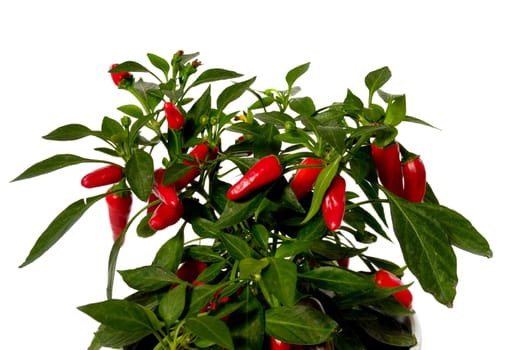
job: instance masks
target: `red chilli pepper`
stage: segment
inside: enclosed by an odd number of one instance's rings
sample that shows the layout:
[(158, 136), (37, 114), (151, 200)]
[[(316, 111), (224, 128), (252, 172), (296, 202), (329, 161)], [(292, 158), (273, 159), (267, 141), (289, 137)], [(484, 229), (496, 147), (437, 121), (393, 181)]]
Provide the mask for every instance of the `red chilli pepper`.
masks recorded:
[(187, 282), (191, 282), (195, 281), (198, 276), (207, 268), (207, 264), (203, 262), (194, 259), (190, 259), (181, 263), (176, 272), (176, 276), (182, 280)]
[(425, 166), (419, 155), (403, 164), (404, 190), (403, 197), (407, 200), (411, 202), (423, 202), (426, 190), (426, 173)]
[(344, 216), (346, 199), (346, 185), (345, 180), (341, 175), (336, 175), (325, 194), (322, 204), (322, 210), (324, 219), (327, 227), (333, 231), (338, 229), (341, 225)]
[(371, 145), (372, 156), (376, 167), (379, 179), (382, 185), (397, 196), (403, 196), (403, 179), (400, 157), (399, 143), (394, 143), (389, 146), (384, 148), (379, 147), (374, 144)]
[[(111, 74), (111, 77), (116, 86), (120, 86), (119, 85), (123, 79), (131, 77), (133, 76), (128, 72), (114, 72), (109, 74)], [(112, 69), (118, 66), (120, 64), (112, 64), (110, 68), (111, 69)]]
[(282, 174), (282, 167), (278, 158), (274, 155), (268, 155), (259, 160), (233, 185), (229, 189), (226, 195), (227, 199), (235, 201), (241, 199), (256, 190), (278, 179)]
[(163, 178), (166, 170), (164, 168), (160, 168), (154, 171), (154, 182), (152, 191), (162, 202), (168, 206), (175, 207), (180, 206), (180, 201), (176, 189), (174, 185), (163, 185)]
[[(385, 287), (392, 288), (399, 287), (403, 285), (402, 281), (394, 274), (386, 270), (380, 270), (376, 272), (374, 280), (377, 285), (381, 288)], [(413, 296), (409, 289), (405, 289), (400, 291), (393, 293), (393, 297), (403, 305), (407, 308), (411, 310), (412, 308)]]
[(190, 151), (189, 155), (193, 157), (196, 161), (183, 160), (183, 164), (192, 167), (189, 171), (174, 183), (176, 190), (180, 190), (186, 186), (199, 175), (201, 171), (200, 166), (207, 160), (212, 160), (216, 158), (218, 150), (215, 148), (211, 150), (207, 142), (199, 144)]
[[(127, 191), (128, 192), (123, 192), (111, 193), (107, 194), (105, 198), (107, 204), (110, 223), (113, 235), (113, 240), (116, 241), (122, 233), (128, 222), (128, 219), (131, 211), (132, 205), (132, 198), (131, 193)], [(112, 191), (111, 187), (108, 192)]]
[(91, 188), (109, 185), (119, 182), (123, 177), (124, 173), (122, 167), (115, 165), (109, 165), (104, 167), (99, 168), (85, 175), (81, 180), (81, 185), (86, 188)]
[(183, 127), (184, 123), (184, 118), (181, 112), (180, 111), (173, 103), (169, 102), (165, 102), (164, 105), (164, 109), (168, 126), (171, 129), (175, 130), (179, 130)]
[(300, 350), (305, 349), (305, 346), (301, 345), (294, 345), (287, 343), (281, 341), (273, 337), (270, 337), (270, 349), (273, 350)]
[(301, 163), (301, 165), (307, 165), (311, 166), (316, 165), (321, 165), (318, 167), (310, 167), (300, 168), (292, 179), (290, 184), (291, 188), (295, 194), (298, 199), (302, 198), (306, 195), (311, 191), (318, 176), (322, 169), (323, 160), (314, 158), (305, 158)]
[(174, 206), (170, 206), (162, 202), (156, 207), (151, 216), (148, 222), (150, 228), (157, 231), (162, 230), (177, 223), (181, 218), (183, 216), (184, 210), (182, 203), (178, 201), (178, 205)]

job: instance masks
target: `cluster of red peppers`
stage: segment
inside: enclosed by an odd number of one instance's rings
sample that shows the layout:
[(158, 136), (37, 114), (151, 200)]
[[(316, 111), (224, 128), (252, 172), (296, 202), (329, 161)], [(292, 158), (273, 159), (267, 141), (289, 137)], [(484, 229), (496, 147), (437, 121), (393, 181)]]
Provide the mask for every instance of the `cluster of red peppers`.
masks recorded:
[(423, 202), (426, 190), (426, 171), (422, 159), (416, 155), (412, 155), (402, 162), (399, 144), (395, 142), (385, 147), (379, 147), (373, 143), (371, 146), (372, 155), (377, 171), (380, 182), (384, 187), (396, 195), (412, 202)]

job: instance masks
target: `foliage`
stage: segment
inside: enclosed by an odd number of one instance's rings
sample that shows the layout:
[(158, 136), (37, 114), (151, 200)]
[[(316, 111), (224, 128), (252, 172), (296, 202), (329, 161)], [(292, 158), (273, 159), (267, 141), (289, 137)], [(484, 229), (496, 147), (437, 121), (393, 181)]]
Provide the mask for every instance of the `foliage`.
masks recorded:
[[(371, 72), (365, 78), (368, 95), (366, 103), (348, 90), (343, 101), (319, 107), (311, 97), (299, 95), (298, 79), (308, 71), (309, 62), (288, 71), (281, 89), (270, 88), (262, 91), (254, 89), (255, 78), (246, 79), (234, 71), (217, 68), (201, 71), (197, 55), (177, 51), (169, 61), (154, 54), (147, 55), (153, 70), (137, 62), (127, 61), (112, 67), (111, 73), (130, 72), (118, 85), (120, 90), (130, 92), (137, 102), (116, 108), (125, 116), (118, 120), (104, 117), (99, 131), (80, 124), (63, 125), (43, 137), (48, 140), (65, 142), (93, 136), (102, 142), (100, 159), (90, 159), (71, 154), (57, 154), (30, 167), (13, 180), (28, 179), (81, 163), (117, 164), (123, 167), (125, 175), (117, 191), (131, 191), (136, 201), (144, 202), (143, 208), (133, 215), (124, 231), (111, 248), (108, 269), (107, 300), (78, 307), (101, 324), (89, 348), (186, 349), (202, 348), (223, 349), (267, 349), (269, 336), (288, 343), (308, 345), (325, 344), (326, 348), (354, 349), (409, 348), (417, 342), (411, 329), (401, 321), (413, 313), (392, 298), (397, 288), (378, 288), (372, 277), (377, 270), (386, 269), (402, 277), (405, 268), (383, 258), (368, 255), (368, 247), (379, 239), (391, 239), (390, 227), (399, 245), (406, 265), (423, 289), (444, 305), (451, 306), (455, 297), (458, 278), (454, 246), (474, 254), (491, 257), (492, 253), (486, 240), (462, 215), (438, 202), (429, 183), (424, 203), (410, 202), (395, 195), (379, 183), (370, 150), (371, 144), (385, 146), (395, 142), (400, 123), (411, 122), (429, 126), (426, 122), (406, 115), (405, 95), (392, 95), (380, 90), (392, 75), (387, 66)], [(163, 231), (168, 238), (149, 265), (117, 272), (117, 258), (125, 237), (137, 233), (143, 240), (157, 233), (147, 223), (157, 202), (148, 201), (154, 185), (154, 172), (157, 165), (167, 169), (162, 184), (170, 186), (195, 166), (199, 168), (198, 175), (177, 192), (184, 209), (183, 218)], [(105, 197), (105, 192), (73, 203), (65, 208), (42, 233), (21, 266), (34, 262), (60, 239), (92, 205)], [(238, 201), (227, 200), (226, 194), (235, 179), (245, 173), (260, 159), (271, 154), (278, 156), (283, 172), (279, 178)], [(328, 189), (336, 175), (346, 178), (345, 212), (342, 226), (333, 232), (326, 227), (321, 207)], [(307, 156), (323, 160), (324, 165), (308, 197), (297, 198), (288, 184)], [(181, 131), (167, 128), (163, 106), (166, 101), (172, 102), (183, 114), (185, 122)], [(207, 267), (192, 281), (184, 280), (175, 273), (182, 263), (191, 260), (203, 261)], [(193, 165), (188, 150), (204, 142), (218, 154)], [(116, 273), (137, 292), (123, 299), (114, 299), (112, 291)], [(254, 102), (242, 109), (233, 107), (242, 96), (252, 96)], [(211, 86), (220, 82), (229, 82), (215, 98)], [(380, 96), (385, 106), (373, 103), (376, 95)], [(105, 217), (100, 225), (108, 225)]]

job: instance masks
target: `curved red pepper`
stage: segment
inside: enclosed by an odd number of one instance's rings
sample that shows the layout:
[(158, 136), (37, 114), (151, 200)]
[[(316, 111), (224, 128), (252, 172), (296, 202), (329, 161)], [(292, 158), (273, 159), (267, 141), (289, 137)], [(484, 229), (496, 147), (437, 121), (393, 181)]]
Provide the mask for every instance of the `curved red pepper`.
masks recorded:
[(413, 202), (423, 202), (426, 190), (426, 170), (423, 162), (421, 158), (418, 156), (403, 164), (404, 190), (403, 197), (407, 200)]
[(218, 152), (217, 147), (211, 150), (207, 142), (204, 142), (194, 147), (188, 154), (193, 157), (196, 161), (183, 160), (184, 165), (192, 166), (189, 171), (174, 183), (176, 190), (180, 190), (186, 186), (199, 175), (201, 171), (200, 166), (207, 160), (212, 160), (216, 158)]
[(177, 223), (181, 218), (183, 216), (184, 210), (182, 203), (178, 201), (178, 205), (174, 206), (170, 206), (162, 202), (155, 208), (148, 222), (150, 227), (154, 230), (158, 231), (166, 228)]
[(327, 227), (333, 231), (338, 229), (341, 225), (344, 216), (346, 199), (346, 185), (345, 180), (341, 175), (336, 175), (325, 194), (322, 204), (322, 212)]
[(122, 167), (115, 165), (109, 165), (104, 167), (99, 168), (85, 175), (81, 180), (81, 185), (86, 188), (91, 188), (109, 185), (119, 182), (123, 177), (124, 173)]
[(165, 204), (169, 206), (174, 207), (180, 205), (180, 201), (175, 187), (174, 185), (163, 185), (163, 178), (166, 170), (164, 168), (160, 168), (154, 171), (154, 182), (152, 192)]
[(241, 199), (256, 190), (278, 179), (282, 174), (282, 167), (278, 158), (274, 155), (268, 155), (259, 160), (233, 185), (229, 189), (226, 195), (227, 199), (235, 201)]
[(372, 156), (376, 167), (379, 179), (382, 185), (387, 189), (398, 196), (403, 196), (403, 179), (400, 157), (399, 143), (394, 143), (384, 148), (377, 147), (374, 143), (371, 146)]
[(184, 118), (181, 112), (180, 111), (173, 103), (169, 102), (165, 102), (164, 105), (164, 109), (168, 126), (171, 129), (175, 130), (179, 130), (183, 127), (184, 123)]
[[(132, 205), (132, 198), (131, 194), (128, 190), (127, 192), (121, 192), (111, 193), (107, 194), (105, 198), (107, 203), (108, 213), (114, 241), (116, 241), (122, 233), (128, 222), (128, 219), (131, 211)], [(112, 188), (107, 191), (109, 192), (112, 191)]]
[(290, 183), (291, 188), (295, 194), (298, 199), (302, 198), (306, 195), (311, 191), (318, 176), (322, 169), (323, 160), (314, 158), (305, 158), (301, 163), (301, 165), (321, 165), (318, 167), (310, 167), (300, 168), (297, 172), (293, 178)]
[[(114, 73), (110, 73), (113, 81), (116, 86), (120, 86), (119, 85), (123, 79), (131, 77), (133, 76), (128, 72), (112, 72)], [(120, 64), (112, 64), (110, 68), (111, 69), (112, 69), (118, 66)]]
[[(403, 285), (402, 281), (394, 274), (386, 270), (380, 270), (376, 272), (374, 279), (375, 282), (380, 288), (385, 287), (392, 288), (399, 287)], [(405, 289), (400, 291), (393, 293), (393, 297), (408, 309), (412, 309), (413, 296), (409, 289)]]

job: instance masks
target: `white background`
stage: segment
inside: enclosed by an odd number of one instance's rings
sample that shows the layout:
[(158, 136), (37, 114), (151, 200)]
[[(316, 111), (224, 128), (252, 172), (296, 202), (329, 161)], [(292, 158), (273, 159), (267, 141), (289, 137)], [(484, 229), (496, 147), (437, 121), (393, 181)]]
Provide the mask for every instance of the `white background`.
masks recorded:
[[(104, 299), (107, 257), (111, 244), (108, 229), (98, 219), (106, 213), (102, 204), (91, 209), (65, 237), (36, 263), (22, 269), (17, 269), (40, 233), (58, 212), (74, 200), (97, 193), (81, 188), (78, 181), (92, 166), (80, 165), (38, 178), (14, 183), (8, 182), (30, 165), (56, 153), (71, 153), (94, 157), (92, 141), (61, 143), (44, 141), (40, 136), (65, 123), (81, 123), (97, 129), (102, 116), (120, 117), (115, 108), (133, 99), (115, 88), (106, 71), (111, 63), (132, 59), (147, 64), (146, 52), (169, 57), (177, 50), (200, 51), (203, 68), (221, 67), (258, 77), (254, 88), (283, 87), (283, 76), (291, 68), (310, 60), (311, 70), (298, 82), (304, 87), (303, 94), (312, 96), (319, 106), (344, 98), (347, 87), (365, 99), (364, 74), (387, 64), (394, 75), (384, 90), (407, 95), (408, 114), (427, 120), (442, 130), (402, 126), (399, 140), (424, 158), (430, 181), (442, 203), (464, 214), (489, 240), (495, 255), (493, 259), (480, 258), (458, 250), (459, 276), (458, 294), (453, 309), (443, 307), (416, 285), (412, 288), (422, 329), (424, 349), (516, 349), (524, 347), (525, 279), (525, 162), (526, 93), (525, 14), (521, 1), (246, 1), (121, 1), (91, 2), (19, 0), (0, 4), (0, 111), (2, 123), (0, 188), (3, 200), (0, 241), (2, 349), (86, 349), (97, 324), (75, 307)], [(145, 240), (130, 235), (117, 267), (123, 269), (150, 263), (157, 246), (169, 236)], [(118, 279), (116, 294), (127, 292)]]

